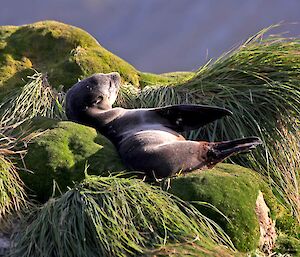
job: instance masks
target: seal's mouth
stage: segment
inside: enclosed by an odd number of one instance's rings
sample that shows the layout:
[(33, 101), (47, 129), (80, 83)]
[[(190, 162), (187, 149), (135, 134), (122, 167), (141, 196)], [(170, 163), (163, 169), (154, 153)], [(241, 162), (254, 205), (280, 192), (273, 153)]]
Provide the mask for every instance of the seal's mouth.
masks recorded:
[(102, 102), (104, 97), (103, 96), (101, 93), (100, 95), (98, 95), (96, 99), (93, 101), (92, 102), (92, 106), (98, 105)]

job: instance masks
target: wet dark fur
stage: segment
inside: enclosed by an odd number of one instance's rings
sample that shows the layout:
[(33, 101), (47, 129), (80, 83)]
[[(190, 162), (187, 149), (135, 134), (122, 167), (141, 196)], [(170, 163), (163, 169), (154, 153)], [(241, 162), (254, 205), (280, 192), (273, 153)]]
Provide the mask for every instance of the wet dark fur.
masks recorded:
[(232, 154), (249, 150), (260, 144), (260, 140), (256, 137), (245, 138), (232, 141), (211, 143), (207, 142), (188, 141), (179, 134), (181, 132), (199, 128), (204, 125), (215, 120), (231, 114), (231, 112), (223, 108), (197, 105), (176, 105), (159, 108), (137, 109), (111, 108), (117, 96), (121, 80), (118, 73), (111, 73), (109, 74), (96, 74), (75, 84), (67, 93), (66, 102), (66, 110), (67, 116), (70, 120), (90, 126), (94, 127), (101, 133), (111, 140), (116, 147), (124, 163), (128, 169), (145, 172), (149, 176), (159, 178), (170, 176), (179, 171), (187, 172), (195, 169), (202, 168), (211, 167)]

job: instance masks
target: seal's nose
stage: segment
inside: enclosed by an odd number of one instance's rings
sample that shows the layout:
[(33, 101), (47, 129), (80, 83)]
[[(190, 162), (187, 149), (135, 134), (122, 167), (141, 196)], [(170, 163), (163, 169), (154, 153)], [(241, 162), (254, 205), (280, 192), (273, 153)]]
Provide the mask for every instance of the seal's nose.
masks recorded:
[(119, 82), (121, 78), (118, 72), (112, 72), (114, 73), (110, 73), (110, 76), (112, 79), (113, 80), (116, 82)]

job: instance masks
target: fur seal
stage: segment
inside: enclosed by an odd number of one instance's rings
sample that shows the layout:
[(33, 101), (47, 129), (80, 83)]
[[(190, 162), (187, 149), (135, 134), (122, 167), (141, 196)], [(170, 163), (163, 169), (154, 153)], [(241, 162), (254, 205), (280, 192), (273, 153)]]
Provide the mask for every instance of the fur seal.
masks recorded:
[(137, 109), (111, 108), (116, 99), (121, 81), (120, 75), (115, 72), (107, 74), (95, 74), (77, 83), (67, 92), (66, 99), (66, 114), (69, 120), (96, 128), (102, 134), (112, 141), (116, 147), (122, 160), (127, 168), (132, 170), (145, 172), (148, 177), (161, 178), (171, 176), (180, 171), (187, 172), (197, 169), (210, 168), (219, 162), (234, 154), (250, 150), (262, 143), (258, 137), (251, 137), (239, 139), (231, 141), (217, 142), (191, 141), (187, 140), (179, 133), (185, 131), (196, 129), (215, 120), (232, 114), (229, 110), (217, 107), (198, 105), (189, 105), (185, 104), (168, 106), (159, 108), (145, 108)]

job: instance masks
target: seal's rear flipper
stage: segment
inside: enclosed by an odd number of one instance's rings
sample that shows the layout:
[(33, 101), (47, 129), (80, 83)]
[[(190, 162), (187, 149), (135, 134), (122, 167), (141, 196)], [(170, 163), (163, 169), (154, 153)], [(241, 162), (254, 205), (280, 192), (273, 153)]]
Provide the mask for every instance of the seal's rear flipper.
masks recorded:
[(166, 124), (162, 124), (178, 132), (188, 131), (199, 128), (211, 122), (221, 118), (228, 115), (232, 115), (232, 112), (226, 109), (218, 107), (207, 106), (199, 105), (174, 105), (165, 107), (158, 108), (154, 108), (150, 110), (153, 111), (157, 114), (162, 118), (166, 120)]
[(238, 153), (247, 152), (253, 149), (258, 145), (262, 144), (262, 141), (257, 137), (249, 137), (245, 138), (229, 141), (211, 143), (212, 145), (208, 151), (207, 154), (208, 167), (213, 166), (219, 162), (223, 161), (225, 159), (230, 156)]

